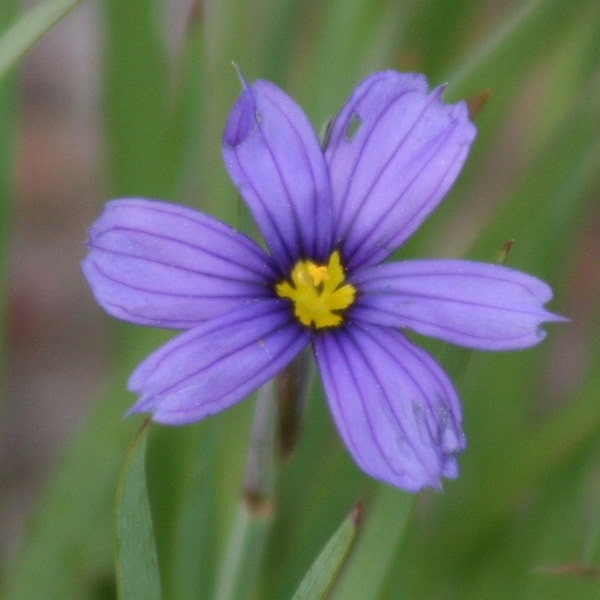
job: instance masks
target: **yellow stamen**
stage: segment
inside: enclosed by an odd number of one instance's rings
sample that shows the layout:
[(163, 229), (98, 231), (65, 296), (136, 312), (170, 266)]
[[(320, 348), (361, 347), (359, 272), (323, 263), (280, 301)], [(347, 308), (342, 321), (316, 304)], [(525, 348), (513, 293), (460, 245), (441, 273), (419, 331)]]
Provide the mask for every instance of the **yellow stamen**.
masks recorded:
[(323, 281), (330, 278), (329, 277), (327, 266), (317, 266), (316, 264), (308, 262), (307, 266), (307, 270), (313, 280), (313, 285), (317, 286)]
[(311, 261), (305, 260), (298, 261), (290, 273), (290, 281), (284, 280), (277, 284), (275, 289), (278, 296), (292, 300), (294, 305), (294, 314), (301, 323), (306, 326), (312, 326), (318, 329), (339, 326), (343, 321), (343, 312), (353, 304), (357, 290), (350, 283), (345, 283), (345, 277), (338, 250), (334, 251), (329, 258), (329, 262), (325, 265), (319, 265)]

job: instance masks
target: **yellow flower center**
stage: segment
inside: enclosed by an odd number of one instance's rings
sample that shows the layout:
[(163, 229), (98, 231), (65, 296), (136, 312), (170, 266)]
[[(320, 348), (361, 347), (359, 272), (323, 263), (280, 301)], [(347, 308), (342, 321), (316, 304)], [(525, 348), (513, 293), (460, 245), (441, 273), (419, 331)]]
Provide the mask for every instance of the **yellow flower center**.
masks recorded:
[(306, 326), (312, 326), (318, 329), (338, 326), (342, 323), (344, 311), (351, 306), (355, 298), (356, 290), (350, 283), (344, 283), (345, 278), (338, 251), (333, 251), (326, 265), (319, 265), (307, 260), (301, 260), (296, 263), (291, 272), (289, 280), (285, 280), (278, 283), (275, 289), (278, 296), (292, 300), (294, 305), (294, 314), (301, 323)]

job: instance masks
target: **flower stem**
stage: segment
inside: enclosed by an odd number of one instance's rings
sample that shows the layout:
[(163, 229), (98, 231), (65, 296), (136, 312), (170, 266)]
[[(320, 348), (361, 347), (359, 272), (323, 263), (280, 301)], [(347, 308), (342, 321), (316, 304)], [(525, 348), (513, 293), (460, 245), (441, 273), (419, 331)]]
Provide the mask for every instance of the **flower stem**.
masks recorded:
[(222, 565), (218, 580), (215, 596), (215, 600), (240, 600), (252, 597), (257, 573), (268, 532), (273, 518), (269, 515), (252, 512), (246, 503), (242, 501), (238, 508), (228, 542), (226, 555)]
[(273, 489), (276, 472), (274, 458), (276, 405), (274, 399), (274, 382), (270, 381), (259, 390), (246, 464), (242, 499), (239, 504), (227, 544), (226, 552), (217, 581), (215, 600), (240, 600), (252, 597), (262, 554), (273, 518), (274, 510)]

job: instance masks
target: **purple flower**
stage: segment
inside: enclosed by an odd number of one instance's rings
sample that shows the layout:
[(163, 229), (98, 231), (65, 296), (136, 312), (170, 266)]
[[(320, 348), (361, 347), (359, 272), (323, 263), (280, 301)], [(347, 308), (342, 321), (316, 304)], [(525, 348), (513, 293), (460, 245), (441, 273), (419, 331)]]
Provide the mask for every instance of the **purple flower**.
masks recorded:
[(187, 330), (143, 360), (131, 376), (128, 387), (140, 397), (129, 413), (150, 412), (157, 422), (174, 425), (191, 423), (232, 406), (282, 370), (310, 342), (337, 429), (356, 462), (371, 476), (410, 491), (440, 486), (440, 477), (457, 477), (456, 454), (465, 448), (459, 402), (453, 385), (438, 364), (404, 335), (404, 328), (463, 346), (489, 351), (530, 347), (544, 338), (540, 323), (562, 319), (542, 308), (551, 297), (551, 289), (540, 280), (502, 266), (458, 260), (419, 260), (381, 264), (408, 238), (439, 203), (461, 170), (475, 134), (464, 103), (446, 105), (441, 101), (442, 87), (429, 92), (424, 76), (386, 71), (374, 74), (358, 85), (333, 123), (324, 152), (302, 110), (276, 86), (265, 80), (246, 85), (230, 114), (223, 136), (224, 164), (261, 230), (267, 250), (231, 227), (195, 210), (157, 201), (125, 199), (110, 202), (89, 232), (90, 252), (82, 266), (98, 302), (112, 315), (136, 324)]

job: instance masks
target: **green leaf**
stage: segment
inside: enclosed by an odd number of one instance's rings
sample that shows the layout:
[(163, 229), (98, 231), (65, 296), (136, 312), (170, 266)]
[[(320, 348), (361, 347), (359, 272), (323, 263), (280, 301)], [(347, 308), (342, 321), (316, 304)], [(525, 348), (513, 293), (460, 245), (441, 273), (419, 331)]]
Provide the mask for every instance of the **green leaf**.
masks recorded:
[(117, 495), (117, 575), (118, 595), (121, 600), (152, 600), (161, 598), (160, 583), (152, 522), (146, 484), (145, 457), (148, 427), (150, 422), (146, 420), (137, 435), (124, 467)]
[(158, 18), (160, 3), (156, 0), (138, 0), (134, 2), (123, 2), (119, 0), (105, 0), (102, 4), (104, 21), (102, 108), (104, 112), (106, 139), (106, 156), (111, 196), (165, 197), (169, 195), (172, 170), (167, 164), (166, 128), (168, 120), (168, 110), (167, 65), (165, 44)]
[(241, 502), (234, 520), (227, 545), (226, 554), (222, 562), (214, 597), (217, 600), (240, 600), (250, 597), (256, 577), (257, 561), (263, 552), (272, 520), (272, 511), (257, 512), (249, 509), (247, 503)]
[(293, 597), (293, 600), (315, 600), (325, 598), (327, 593), (331, 588), (348, 556), (356, 536), (360, 522), (361, 508), (358, 504), (327, 543), (307, 573)]
[(487, 86), (493, 84), (495, 90), (505, 86), (505, 82), (511, 82), (513, 87), (518, 77), (524, 77), (534, 58), (545, 56), (548, 52), (548, 40), (553, 39), (564, 31), (585, 6), (590, 4), (589, 0), (575, 0), (567, 4), (559, 0), (531, 0), (528, 2), (518, 3), (505, 22), (488, 35), (478, 50), (469, 52), (454, 69), (449, 79), (448, 94), (452, 97), (456, 89), (460, 92), (475, 93), (485, 81)]
[(5, 32), (0, 36), (0, 81), (8, 73), (36, 42), (40, 39), (57, 23), (79, 4), (82, 0), (49, 0), (40, 4), (28, 12)]
[(386, 485), (381, 485), (369, 515), (365, 521), (365, 526), (355, 549), (332, 596), (333, 600), (350, 600), (354, 599), (369, 600), (377, 598), (387, 574), (393, 563), (396, 549), (403, 538), (416, 496), (405, 493)]

